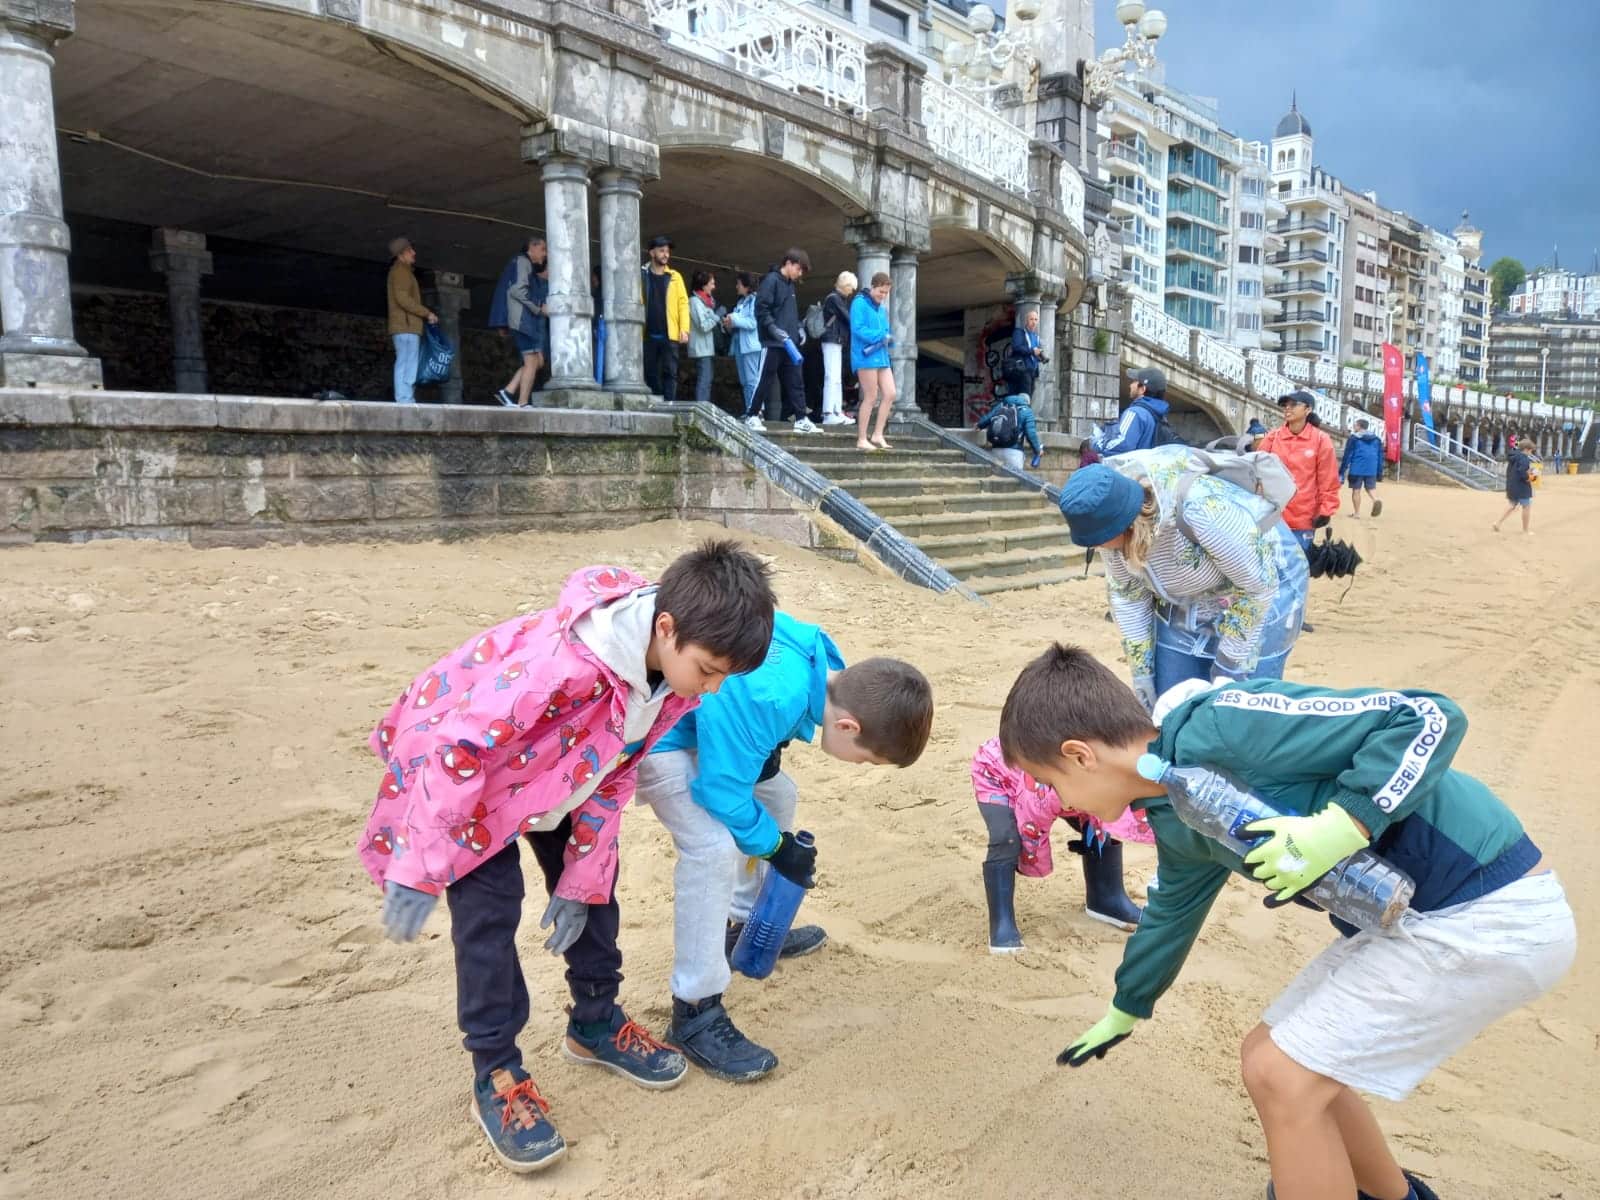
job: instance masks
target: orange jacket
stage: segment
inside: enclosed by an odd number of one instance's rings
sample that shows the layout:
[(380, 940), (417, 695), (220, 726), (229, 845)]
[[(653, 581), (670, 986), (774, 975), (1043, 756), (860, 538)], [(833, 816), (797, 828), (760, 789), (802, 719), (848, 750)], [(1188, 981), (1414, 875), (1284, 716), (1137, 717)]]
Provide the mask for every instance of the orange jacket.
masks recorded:
[(1338, 465), (1331, 439), (1328, 434), (1307, 422), (1297, 435), (1284, 425), (1269, 432), (1258, 447), (1260, 451), (1273, 453), (1283, 461), (1296, 484), (1296, 493), (1284, 510), (1283, 518), (1290, 530), (1301, 531), (1312, 529), (1315, 517), (1336, 515), (1340, 506)]

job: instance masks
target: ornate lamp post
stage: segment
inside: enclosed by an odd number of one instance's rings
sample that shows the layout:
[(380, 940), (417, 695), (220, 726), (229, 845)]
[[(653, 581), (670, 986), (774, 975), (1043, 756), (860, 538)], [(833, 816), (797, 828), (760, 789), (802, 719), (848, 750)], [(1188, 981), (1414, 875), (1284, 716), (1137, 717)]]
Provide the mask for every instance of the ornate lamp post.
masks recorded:
[(1130, 68), (1148, 72), (1156, 65), (1155, 44), (1167, 30), (1167, 16), (1159, 9), (1147, 9), (1142, 0), (1123, 0), (1117, 5), (1116, 16), (1125, 29), (1125, 41), (1122, 46), (1104, 52), (1099, 59), (1085, 65), (1085, 99), (1093, 105), (1105, 99), (1120, 76)]
[[(953, 42), (945, 47), (941, 58), (948, 69), (948, 83), (962, 91), (988, 97), (1003, 85), (1004, 77), (1015, 60), (1031, 68), (1036, 65), (1036, 59), (1025, 38), (1014, 28), (996, 33), (998, 18), (988, 3), (977, 3), (969, 9), (966, 18), (967, 30), (974, 39), (971, 43)], [(1009, 9), (1010, 19), (1024, 25), (1035, 19), (1041, 11), (1042, 0), (1014, 0)]]

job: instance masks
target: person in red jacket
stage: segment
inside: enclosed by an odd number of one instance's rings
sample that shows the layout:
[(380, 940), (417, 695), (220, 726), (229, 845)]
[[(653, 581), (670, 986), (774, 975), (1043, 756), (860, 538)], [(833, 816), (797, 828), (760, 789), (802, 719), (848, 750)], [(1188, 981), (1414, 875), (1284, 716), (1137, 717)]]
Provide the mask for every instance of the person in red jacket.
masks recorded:
[[(1338, 464), (1331, 438), (1311, 420), (1316, 398), (1306, 389), (1296, 389), (1278, 399), (1285, 423), (1266, 434), (1257, 447), (1258, 451), (1274, 453), (1284, 463), (1296, 484), (1296, 493), (1282, 512), (1283, 520), (1305, 551), (1309, 551), (1315, 530), (1327, 526), (1340, 505)], [(1302, 631), (1311, 632), (1310, 624), (1302, 624)]]

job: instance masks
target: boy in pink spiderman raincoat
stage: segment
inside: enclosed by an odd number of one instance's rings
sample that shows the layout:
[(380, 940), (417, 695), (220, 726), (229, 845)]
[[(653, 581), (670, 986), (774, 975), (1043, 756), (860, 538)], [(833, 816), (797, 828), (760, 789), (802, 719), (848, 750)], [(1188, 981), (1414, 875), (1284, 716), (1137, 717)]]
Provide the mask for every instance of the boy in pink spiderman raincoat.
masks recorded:
[(1154, 840), (1143, 814), (1130, 808), (1125, 815), (1107, 826), (1085, 813), (1066, 807), (1053, 789), (1004, 764), (998, 736), (984, 743), (973, 758), (971, 773), (977, 802), (990, 839), (983, 870), (989, 920), (991, 954), (1018, 953), (1025, 948), (1013, 914), (1015, 875), (1043, 878), (1054, 868), (1049, 834), (1054, 821), (1065, 818), (1080, 835), (1067, 846), (1082, 857), (1087, 916), (1128, 932), (1137, 927), (1143, 911), (1127, 896), (1123, 881), (1122, 843), (1129, 840), (1150, 843)]
[(710, 542), (671, 563), (657, 587), (619, 567), (589, 567), (568, 578), (555, 609), (510, 620), (474, 636), (419, 675), (384, 716), (370, 743), (386, 767), (359, 851), (364, 867), (383, 888), (383, 924), (392, 940), (414, 941), (442, 890), (448, 901), (456, 962), (458, 1017), (476, 1072), (471, 1109), (498, 1157), (515, 1172), (550, 1166), (566, 1149), (545, 1100), (523, 1067), (517, 1038), (529, 1015), (529, 998), (515, 943), (525, 890), (517, 845), (526, 837), (551, 898), (539, 926), (554, 929), (544, 947), (565, 957), (573, 1002), (563, 1050), (574, 1061), (607, 1067), (647, 1088), (670, 1088), (683, 1078), (687, 1062), (626, 1017), (616, 1000), (622, 976), (615, 887), (618, 826), (635, 789), (636, 765), (665, 731), (727, 677), (760, 666), (772, 634), (774, 599), (765, 566), (732, 542)]

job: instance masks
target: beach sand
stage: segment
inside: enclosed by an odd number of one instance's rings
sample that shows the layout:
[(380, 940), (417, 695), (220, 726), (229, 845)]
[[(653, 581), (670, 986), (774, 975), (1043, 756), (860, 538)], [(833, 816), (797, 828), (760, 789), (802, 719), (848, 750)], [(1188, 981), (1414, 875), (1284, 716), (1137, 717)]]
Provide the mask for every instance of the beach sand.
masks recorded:
[[(1117, 654), (1101, 580), (1001, 597), (987, 609), (763, 539), (785, 609), (829, 628), (849, 659), (886, 652), (915, 660), (934, 680), (939, 710), (929, 750), (913, 769), (848, 767), (798, 745), (785, 758), (801, 789), (801, 822), (818, 836), (820, 881), (802, 913), (831, 932), (826, 950), (729, 989), (731, 1014), (783, 1060), (772, 1079), (736, 1087), (694, 1072), (678, 1090), (655, 1094), (560, 1058), (566, 989), (534, 926), (544, 901), (529, 899), (522, 950), (535, 1005), (522, 1047), (571, 1151), (544, 1176), (513, 1178), (496, 1164), (466, 1111), (471, 1069), (458, 1041), (448, 920), (442, 906), (413, 946), (380, 938), (377, 892), (353, 853), (381, 772), (365, 741), (378, 716), (420, 668), (479, 628), (550, 602), (568, 570), (610, 560), (653, 573), (711, 527), (664, 523), (571, 537), (537, 533), (461, 543), (210, 550), (128, 541), (9, 549), (0, 554), (0, 720), (9, 768), (0, 781), (0, 1045), (0, 1197), (693, 1197), (1258, 1197), (1268, 1178), (1263, 1138), (1237, 1074), (1237, 1045), (1271, 996), (1332, 934), (1325, 920), (1297, 908), (1270, 914), (1243, 880), (1230, 881), (1178, 983), (1133, 1037), (1102, 1062), (1068, 1072), (1054, 1056), (1104, 1011), (1124, 936), (1085, 918), (1077, 862), (1058, 848), (1056, 874), (1017, 886), (1025, 956), (988, 955), (980, 871), (985, 842), (967, 776), (972, 750), (991, 733), (1014, 673), (1052, 638)], [(1419, 486), (1387, 486), (1382, 520), (1337, 523), (1369, 559), (1341, 602), (1344, 581), (1313, 583), (1313, 621), (1289, 667), (1294, 680), (1436, 688), (1462, 703), (1473, 725), (1457, 761), (1506, 796), (1559, 871), (1586, 933), (1600, 910), (1600, 841), (1589, 753), (1600, 740), (1600, 478), (1547, 480), (1536, 506), (1536, 537), (1491, 533), (1499, 496)], [(1376, 1106), (1405, 1164), (1432, 1180), (1444, 1200), (1600, 1196), (1600, 962), (1589, 944), (1554, 994), (1496, 1024), (1402, 1104)], [(636, 810), (624, 830), (621, 899), (628, 1013), (659, 1032), (669, 1017), (672, 847), (650, 811)], [(1138, 896), (1155, 863), (1149, 847), (1128, 848), (1128, 876)]]

